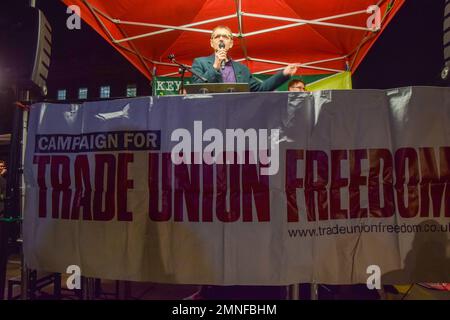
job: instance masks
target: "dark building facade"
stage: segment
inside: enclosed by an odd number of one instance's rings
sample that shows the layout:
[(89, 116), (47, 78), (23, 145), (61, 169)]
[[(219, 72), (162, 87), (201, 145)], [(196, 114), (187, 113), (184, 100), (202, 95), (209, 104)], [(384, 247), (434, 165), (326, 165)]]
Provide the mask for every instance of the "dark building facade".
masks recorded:
[[(48, 83), (48, 100), (58, 100), (58, 91), (61, 101), (92, 100), (107, 98), (126, 97), (128, 87), (128, 96), (134, 96), (151, 95), (151, 82), (136, 69), (119, 53), (87, 24), (82, 21), (80, 29), (71, 30), (66, 26), (67, 19), (72, 15), (66, 13), (67, 8), (61, 1), (39, 1), (38, 5), (44, 13), (52, 26), (52, 55)], [(109, 88), (109, 94), (104, 96), (100, 94), (102, 87)], [(65, 99), (61, 99), (62, 90), (66, 90)], [(108, 90), (103, 90), (104, 95)]]

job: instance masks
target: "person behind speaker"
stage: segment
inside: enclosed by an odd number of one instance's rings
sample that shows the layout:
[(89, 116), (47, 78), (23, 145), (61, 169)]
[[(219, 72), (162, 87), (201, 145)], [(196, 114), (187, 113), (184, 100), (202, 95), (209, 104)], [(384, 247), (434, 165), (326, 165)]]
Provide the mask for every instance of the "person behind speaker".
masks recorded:
[[(250, 72), (246, 66), (233, 60), (229, 55), (229, 51), (233, 46), (233, 35), (231, 29), (226, 26), (217, 26), (212, 31), (210, 41), (210, 45), (214, 52), (209, 56), (196, 58), (193, 62), (192, 69), (203, 77), (207, 79), (208, 83), (248, 83), (251, 91), (270, 91), (274, 90), (288, 80), (297, 71), (297, 67), (293, 65), (289, 65), (263, 82), (258, 81)], [(195, 83), (203, 83), (203, 80), (194, 75), (191, 80)]]
[(288, 91), (293, 92), (306, 92), (306, 86), (304, 81), (299, 79), (292, 79), (288, 84)]

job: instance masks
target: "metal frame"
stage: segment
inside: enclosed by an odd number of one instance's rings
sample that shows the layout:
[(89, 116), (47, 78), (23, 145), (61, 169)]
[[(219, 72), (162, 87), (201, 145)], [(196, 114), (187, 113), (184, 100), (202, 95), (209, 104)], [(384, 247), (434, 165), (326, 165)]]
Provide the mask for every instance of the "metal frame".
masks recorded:
[[(198, 28), (197, 27), (208, 23), (222, 21), (236, 18), (238, 21), (238, 33), (232, 34), (239, 39), (243, 53), (243, 58), (237, 60), (253, 61), (270, 63), (285, 66), (292, 63), (287, 62), (255, 58), (249, 57), (247, 53), (246, 38), (257, 35), (285, 29), (308, 25), (318, 25), (327, 27), (340, 28), (355, 30), (361, 30), (367, 32), (362, 39), (359, 45), (349, 54), (345, 56), (303, 63), (295, 63), (298, 67), (330, 72), (337, 73), (345, 71), (344, 69), (336, 69), (317, 66), (319, 64), (330, 61), (345, 60), (345, 66), (352, 67), (356, 59), (363, 44), (373, 37), (378, 30), (374, 30), (365, 26), (356, 26), (329, 22), (329, 21), (344, 17), (363, 14), (367, 14), (366, 9), (310, 20), (292, 18), (279, 16), (251, 13), (242, 11), (242, 0), (234, 0), (237, 13), (177, 26), (144, 22), (132, 21), (125, 21), (111, 17), (97, 8), (90, 4), (88, 0), (83, 0), (83, 2), (90, 11), (111, 41), (117, 47), (138, 56), (142, 65), (149, 74), (155, 76), (146, 62), (150, 62), (153, 66), (158, 65), (162, 65), (178, 67), (174, 64), (155, 61), (143, 56), (135, 46), (133, 42), (135, 40), (149, 37), (178, 30), (191, 32), (206, 33), (210, 34), (210, 30)], [(282, 22), (293, 22), (290, 24), (244, 33), (243, 17), (245, 16), (254, 18), (276, 20)], [(132, 36), (127, 36), (121, 25), (130, 25), (156, 28), (160, 28), (161, 30), (150, 32)], [(115, 24), (124, 37), (120, 39), (114, 38), (104, 24), (100, 16)], [(283, 67), (275, 68), (256, 72), (256, 74), (268, 73), (282, 69)], [(178, 74), (178, 72), (173, 72), (159, 76), (172, 76)], [(382, 20), (382, 25), (389, 12), (387, 10)], [(389, 0), (378, 0), (376, 4), (377, 5)], [(348, 58), (353, 56), (352, 62), (349, 65)], [(129, 43), (129, 48), (122, 45), (122, 43)], [(396, 0), (390, 0), (392, 4)]]

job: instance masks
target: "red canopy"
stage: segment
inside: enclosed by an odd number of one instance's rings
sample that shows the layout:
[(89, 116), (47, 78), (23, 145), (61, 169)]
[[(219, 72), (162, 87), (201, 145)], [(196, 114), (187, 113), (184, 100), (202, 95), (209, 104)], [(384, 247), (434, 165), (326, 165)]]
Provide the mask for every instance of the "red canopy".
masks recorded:
[[(348, 70), (354, 72), (370, 48), (403, 4), (404, 0), (199, 0), (150, 1), (146, 0), (62, 0), (68, 5), (77, 5), (81, 10), (81, 17), (109, 42), (148, 78), (176, 73), (177, 69), (171, 66), (167, 56), (171, 53), (175, 54), (177, 61), (190, 65), (195, 57), (208, 55), (212, 53), (209, 43), (211, 29), (218, 25), (228, 25), (235, 35), (234, 46), (230, 53), (234, 60), (240, 60), (248, 66), (253, 73), (273, 72), (288, 63), (301, 64), (298, 73), (302, 75), (337, 72)], [(374, 5), (379, 5), (381, 18), (381, 30), (373, 31), (367, 24), (368, 19), (378, 12), (368, 13), (368, 7)]]

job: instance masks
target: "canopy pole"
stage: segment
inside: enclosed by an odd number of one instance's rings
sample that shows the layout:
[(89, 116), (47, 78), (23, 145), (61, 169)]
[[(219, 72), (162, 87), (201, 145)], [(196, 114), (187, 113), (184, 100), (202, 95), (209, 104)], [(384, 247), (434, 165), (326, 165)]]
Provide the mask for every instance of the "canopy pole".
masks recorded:
[[(222, 16), (220, 17), (210, 19), (192, 23), (179, 26), (185, 28), (192, 27), (213, 22), (221, 21), (230, 19), (235, 17), (234, 13), (233, 15)], [(120, 24), (135, 24), (139, 23), (139, 25), (153, 27), (148, 23), (134, 22), (118, 20), (119, 19), (111, 19), (111, 22), (114, 22)], [(152, 35), (160, 34), (162, 33), (174, 31), (176, 29), (170, 28), (169, 28), (161, 30), (150, 33)]]
[[(154, 24), (145, 24), (145, 26), (155, 27), (160, 28), (168, 28), (176, 30), (187, 31), (211, 34), (211, 30), (202, 29), (185, 27), (172, 26), (168, 25)], [(148, 36), (148, 34), (143, 34), (135, 36), (126, 38), (125, 38), (118, 40), (113, 40), (114, 43), (119, 43), (138, 39), (143, 38)], [(119, 22), (116, 23), (138, 26), (142, 26), (143, 24), (142, 23), (128, 22), (125, 23)]]
[(238, 20), (238, 33), (237, 37), (239, 38), (240, 43), (243, 54), (245, 60), (247, 60), (248, 53), (247, 48), (246, 41), (243, 36), (243, 30), (242, 11), (242, 0), (235, 0), (236, 10), (236, 16)]
[[(156, 35), (177, 30), (186, 31), (205, 33), (210, 33), (210, 30), (195, 28), (191, 27), (217, 21), (227, 20), (237, 16), (238, 20), (238, 33), (234, 35), (241, 38), (284, 29), (310, 24), (315, 24), (320, 25), (368, 31), (374, 31), (370, 28), (349, 25), (323, 22), (325, 21), (360, 14), (367, 14), (366, 10), (356, 11), (322, 18), (313, 20), (298, 19), (276, 16), (250, 13), (246, 13), (241, 10), (242, 5), (241, 0), (235, 0), (236, 6), (236, 15), (229, 15), (216, 18), (179, 26), (165, 25), (149, 23), (128, 21), (123, 21), (119, 19), (112, 18), (108, 16), (101, 11), (89, 4), (91, 11), (97, 12), (115, 24), (120, 24), (151, 27), (160, 28), (164, 29), (121, 39), (115, 39), (110, 34), (111, 40), (115, 43), (119, 43)], [(242, 16), (246, 16), (267, 19), (271, 19), (281, 21), (290, 21), (295, 23), (287, 25), (270, 28), (252, 32), (245, 34), (243, 31)], [(244, 56), (246, 49), (244, 45)], [(84, 0), (87, 4), (87, 0)]]
[[(134, 43), (131, 41), (129, 41), (129, 44), (136, 53), (140, 61), (149, 74), (150, 75), (151, 75), (151, 71), (150, 67), (146, 64), (145, 60), (144, 60), (142, 55), (136, 47)], [(125, 30), (123, 30), (119, 25), (118, 27), (120, 31), (123, 35), (127, 36), (127, 34)]]
[[(313, 61), (305, 63), (296, 63), (295, 65), (298, 67), (303, 68), (320, 70), (325, 71), (329, 71), (337, 73), (343, 72), (346, 70), (341, 70), (329, 68), (314, 66), (314, 64), (322, 63), (331, 61), (342, 60), (347, 58), (347, 56), (344, 56), (340, 57), (321, 60)], [(293, 63), (291, 63), (279, 61), (263, 59), (261, 59), (249, 57), (248, 59), (253, 61), (260, 62), (268, 63), (277, 64), (285, 66)], [(281, 67), (277, 68), (271, 69), (255, 72), (255, 74), (265, 73), (269, 72), (278, 71), (284, 68), (285, 67)]]
[(265, 19), (269, 19), (283, 21), (295, 22), (294, 24), (265, 29), (248, 33), (243, 35), (245, 37), (251, 36), (259, 34), (283, 29), (298, 26), (309, 24), (342, 28), (358, 30), (369, 31), (374, 31), (366, 27), (355, 26), (343, 24), (324, 22), (325, 21), (347, 16), (365, 13), (366, 14), (368, 13), (364, 10), (365, 11), (357, 11), (349, 13), (339, 15), (331, 16), (313, 20), (309, 20), (301, 19), (290, 18), (268, 15), (248, 13), (242, 12), (242, 15), (259, 18)]
[[(306, 66), (299, 64), (301, 65), (297, 65), (297, 67), (302, 68), (308, 69), (312, 69), (331, 72), (338, 73), (344, 72), (344, 70), (341, 70), (329, 68), (320, 67), (310, 66)], [(277, 71), (279, 71), (285, 68), (286, 67), (278, 67), (280, 68), (276, 68), (260, 71), (252, 73), (255, 74), (259, 74), (272, 72)]]
[[(312, 61), (304, 63), (301, 63), (301, 65), (309, 65), (327, 62), (339, 60), (343, 60), (347, 58), (347, 56), (342, 56), (340, 57), (332, 58), (320, 60)], [(287, 62), (272, 60), (255, 58), (251, 57), (248, 57), (249, 60), (253, 60), (254, 61), (270, 63), (274, 64), (287, 65), (292, 64), (288, 62)]]
[(101, 20), (96, 13), (95, 9), (87, 0), (83, 0), (83, 2), (88, 8), (91, 12), (91, 13), (99, 24), (103, 30), (108, 36), (111, 41), (115, 40), (114, 39), (114, 37), (112, 35)]

